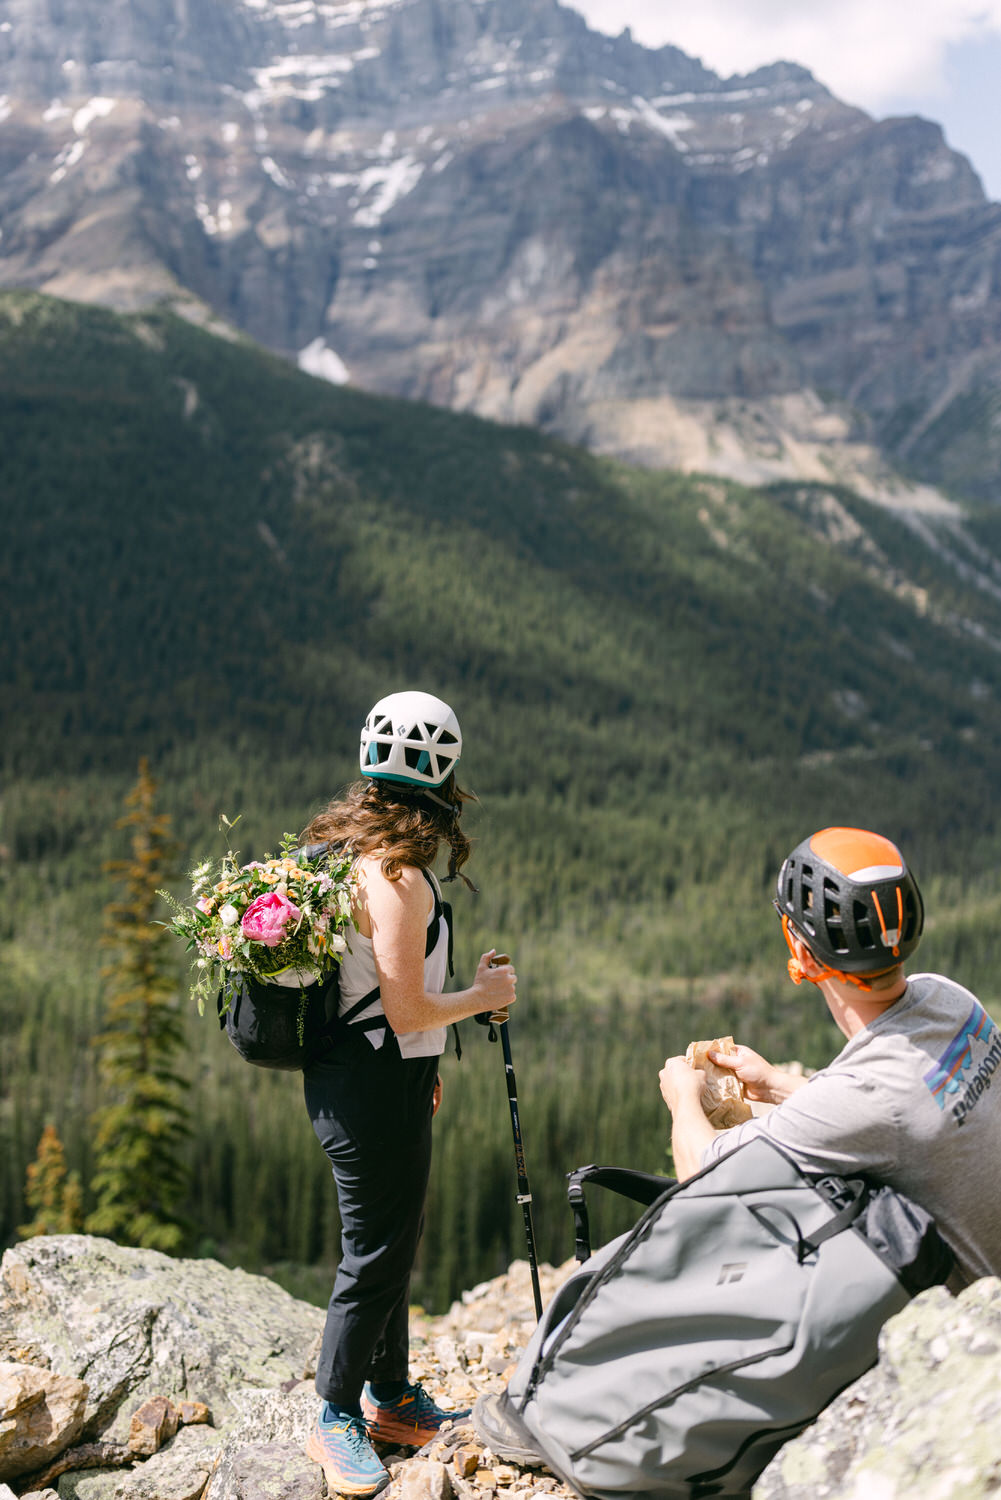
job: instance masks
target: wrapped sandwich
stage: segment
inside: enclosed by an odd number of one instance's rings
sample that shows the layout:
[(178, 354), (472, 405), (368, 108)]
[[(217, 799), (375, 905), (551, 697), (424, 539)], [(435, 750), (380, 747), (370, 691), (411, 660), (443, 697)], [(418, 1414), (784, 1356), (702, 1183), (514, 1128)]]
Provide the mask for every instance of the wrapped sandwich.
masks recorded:
[(685, 1056), (690, 1066), (705, 1072), (706, 1079), (701, 1098), (702, 1107), (711, 1124), (717, 1129), (726, 1129), (751, 1118), (752, 1111), (745, 1097), (743, 1086), (733, 1073), (714, 1064), (706, 1055), (711, 1051), (733, 1054), (736, 1050), (732, 1035), (720, 1038), (689, 1043)]

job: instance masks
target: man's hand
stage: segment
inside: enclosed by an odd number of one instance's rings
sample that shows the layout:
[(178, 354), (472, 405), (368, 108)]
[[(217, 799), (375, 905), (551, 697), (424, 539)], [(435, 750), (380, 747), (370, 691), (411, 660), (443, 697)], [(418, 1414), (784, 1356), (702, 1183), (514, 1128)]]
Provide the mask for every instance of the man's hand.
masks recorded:
[(701, 1112), (701, 1097), (705, 1082), (705, 1075), (703, 1071), (694, 1069), (690, 1066), (683, 1055), (667, 1058), (659, 1074), (661, 1094), (672, 1116), (676, 1114), (680, 1100), (694, 1100)]
[(762, 1056), (746, 1046), (738, 1045), (731, 1054), (713, 1050), (707, 1054), (710, 1060), (719, 1067), (731, 1071), (743, 1085), (746, 1097), (752, 1101), (779, 1104), (806, 1081), (802, 1076), (786, 1073), (769, 1063)]
[(704, 1071), (690, 1068), (684, 1056), (679, 1055), (666, 1060), (659, 1074), (661, 1094), (672, 1116), (672, 1151), (678, 1180), (685, 1180), (700, 1170), (702, 1154), (717, 1134), (702, 1109), (701, 1096), (705, 1080)]

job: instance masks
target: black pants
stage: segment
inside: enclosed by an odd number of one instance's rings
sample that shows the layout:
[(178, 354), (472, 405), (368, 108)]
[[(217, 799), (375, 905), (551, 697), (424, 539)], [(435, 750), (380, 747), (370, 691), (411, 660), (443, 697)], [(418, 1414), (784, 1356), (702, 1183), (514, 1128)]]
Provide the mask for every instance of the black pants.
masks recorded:
[(313, 1065), (304, 1074), (305, 1101), (316, 1134), (331, 1163), (336, 1184), (342, 1229), (342, 1255), (328, 1309), (316, 1379), (316, 1390), (323, 1399), (345, 1407), (357, 1403), (364, 1381), (388, 1382), (408, 1379), (410, 1278), (422, 1227), (431, 1153), (432, 1100), (439, 1058), (402, 1059), (391, 1031), (377, 1052), (356, 1027), (329, 1058)]

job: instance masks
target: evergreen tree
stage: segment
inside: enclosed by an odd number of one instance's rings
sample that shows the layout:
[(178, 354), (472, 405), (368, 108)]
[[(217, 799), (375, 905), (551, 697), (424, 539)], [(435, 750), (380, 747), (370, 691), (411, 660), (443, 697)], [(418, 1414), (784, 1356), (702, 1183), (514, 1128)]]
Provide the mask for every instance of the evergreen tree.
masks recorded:
[(54, 1125), (48, 1123), (42, 1132), (35, 1161), (28, 1165), (25, 1195), (27, 1204), (35, 1213), (35, 1218), (28, 1224), (19, 1226), (18, 1235), (25, 1239), (39, 1235), (73, 1233), (80, 1230), (82, 1222), (82, 1192), (78, 1173), (68, 1173), (63, 1144)]
[(87, 1230), (131, 1244), (172, 1252), (180, 1249), (186, 1233), (180, 1207), (188, 1183), (180, 1152), (188, 1129), (184, 1096), (189, 1082), (173, 1070), (173, 1062), (184, 1041), (174, 978), (167, 958), (168, 933), (154, 921), (158, 888), (164, 883), (175, 850), (167, 835), (169, 819), (154, 810), (156, 786), (145, 759), (140, 761), (138, 781), (126, 800), (128, 811), (116, 826), (131, 828), (131, 859), (111, 862), (105, 867), (123, 882), (123, 898), (106, 906), (103, 942), (113, 953), (103, 973), (107, 989), (106, 1028), (95, 1041), (100, 1051), (100, 1072), (106, 1103), (94, 1114), (96, 1169), (90, 1185), (97, 1204), (85, 1222)]

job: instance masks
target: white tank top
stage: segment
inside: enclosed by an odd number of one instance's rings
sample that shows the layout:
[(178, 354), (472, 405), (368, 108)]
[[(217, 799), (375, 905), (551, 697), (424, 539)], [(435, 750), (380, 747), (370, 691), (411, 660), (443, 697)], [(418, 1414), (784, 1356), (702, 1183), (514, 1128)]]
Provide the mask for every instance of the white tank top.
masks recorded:
[[(339, 1014), (343, 1014), (379, 985), (371, 939), (351, 927), (345, 934), (348, 945), (340, 965)], [(430, 951), (424, 959), (424, 986), (426, 994), (440, 994), (444, 989), (448, 964), (448, 928), (443, 914), (437, 918), (438, 931)], [(396, 1037), (403, 1058), (439, 1056), (445, 1049), (448, 1028), (442, 1027), (402, 1034)], [(376, 1050), (384, 1044), (387, 1034), (381, 997), (377, 996), (351, 1024), (360, 1028)], [(437, 897), (428, 916), (427, 927), (431, 927), (441, 900), (440, 888), (434, 874), (424, 869), (423, 874)], [(373, 1019), (378, 1019), (380, 1025), (372, 1026)]]

